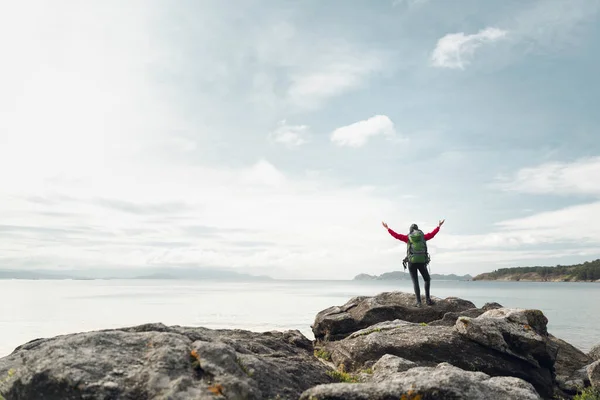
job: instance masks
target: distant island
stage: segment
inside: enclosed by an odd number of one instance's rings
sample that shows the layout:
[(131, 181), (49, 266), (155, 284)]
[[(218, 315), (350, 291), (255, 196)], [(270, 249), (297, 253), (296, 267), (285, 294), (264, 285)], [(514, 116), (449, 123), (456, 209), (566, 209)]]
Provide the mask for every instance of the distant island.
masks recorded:
[[(411, 280), (410, 273), (398, 271), (392, 271), (394, 272), (389, 272), (378, 275), (360, 274), (354, 277), (353, 280), (361, 281), (378, 280)], [(467, 275), (460, 276), (453, 274), (446, 275), (442, 274), (430, 274), (431, 278), (435, 280), (446, 280), (463, 281), (467, 281), (472, 280), (472, 276), (467, 274)]]
[(70, 270), (44, 269), (33, 270), (23, 269), (19, 270), (15, 269), (0, 269), (0, 280), (5, 279), (32, 280), (93, 280), (97, 279), (104, 280), (123, 279), (146, 280), (170, 280), (174, 279), (193, 280), (227, 280), (231, 281), (266, 280), (272, 280), (273, 278), (263, 275), (259, 276), (241, 273), (233, 271), (213, 268), (190, 268), (192, 267), (180, 268), (175, 267), (171, 268), (118, 269), (92, 269)]
[(566, 266), (558, 265), (554, 267), (541, 266), (525, 267), (503, 268), (491, 272), (478, 275), (473, 278), (474, 281), (489, 281), (493, 280), (500, 281), (521, 281), (544, 282), (600, 282), (600, 259), (580, 264)]

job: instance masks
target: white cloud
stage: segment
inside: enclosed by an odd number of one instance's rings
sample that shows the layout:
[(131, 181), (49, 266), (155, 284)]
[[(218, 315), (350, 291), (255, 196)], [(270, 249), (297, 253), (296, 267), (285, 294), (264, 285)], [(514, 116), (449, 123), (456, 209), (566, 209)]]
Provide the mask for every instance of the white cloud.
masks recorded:
[(285, 181), (285, 175), (277, 169), (274, 165), (265, 160), (261, 160), (248, 170), (242, 173), (242, 181), (247, 184), (254, 184), (270, 186), (277, 186), (283, 184)]
[(572, 195), (576, 194), (585, 195), (600, 195), (600, 157), (590, 157), (577, 160), (573, 162), (552, 162), (533, 167), (524, 168), (518, 171), (514, 177), (499, 177), (493, 186), (510, 191), (515, 191), (524, 193), (543, 194)]
[(476, 49), (484, 44), (494, 42), (503, 38), (507, 35), (507, 31), (492, 27), (488, 27), (475, 34), (465, 35), (464, 32), (448, 34), (438, 40), (437, 45), (431, 56), (431, 61), (433, 66), (438, 67), (456, 69), (464, 69), (474, 55)]
[(307, 125), (288, 125), (285, 120), (279, 123), (279, 125), (275, 131), (271, 133), (270, 137), (274, 142), (283, 144), (288, 147), (297, 147), (307, 143), (307, 132), (309, 128)]
[[(92, 171), (77, 186), (52, 182), (41, 172), (40, 182), (29, 181), (20, 186), (2, 186), (0, 212), (6, 216), (0, 225), (3, 236), (0, 246), (2, 264), (7, 267), (57, 266), (76, 268), (121, 266), (125, 268), (188, 264), (225, 268), (238, 268), (250, 273), (266, 273), (278, 277), (339, 277), (336, 267), (343, 264), (348, 274), (357, 273), (372, 260), (374, 247), (389, 244), (380, 224), (383, 215), (391, 215), (399, 204), (379, 197), (376, 190), (366, 191), (361, 188), (343, 187), (331, 181), (316, 178), (298, 179), (286, 176), (266, 159), (241, 169), (234, 169), (163, 165), (139, 165)], [(98, 201), (109, 196), (111, 201)]]
[(381, 135), (390, 137), (396, 134), (393, 122), (386, 115), (376, 115), (368, 119), (357, 122), (352, 124), (335, 129), (331, 135), (331, 141), (339, 146), (360, 147), (366, 144), (371, 137)]

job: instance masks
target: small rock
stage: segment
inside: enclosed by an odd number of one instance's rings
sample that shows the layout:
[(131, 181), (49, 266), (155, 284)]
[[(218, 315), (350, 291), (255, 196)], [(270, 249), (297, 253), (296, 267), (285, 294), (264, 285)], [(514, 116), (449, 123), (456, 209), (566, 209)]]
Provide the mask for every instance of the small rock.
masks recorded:
[(108, 382), (104, 382), (102, 386), (106, 389), (111, 390), (115, 390), (119, 388), (119, 385), (115, 382), (110, 381)]
[(600, 360), (594, 362), (587, 367), (587, 370), (588, 376), (591, 386), (597, 389), (600, 389)]
[(407, 371), (418, 366), (418, 364), (400, 357), (395, 356), (390, 354), (386, 354), (377, 361), (373, 366), (373, 374), (371, 381), (376, 383), (392, 379), (394, 377), (399, 373)]
[(592, 360), (596, 361), (600, 360), (600, 343), (592, 348), (588, 354), (588, 355)]

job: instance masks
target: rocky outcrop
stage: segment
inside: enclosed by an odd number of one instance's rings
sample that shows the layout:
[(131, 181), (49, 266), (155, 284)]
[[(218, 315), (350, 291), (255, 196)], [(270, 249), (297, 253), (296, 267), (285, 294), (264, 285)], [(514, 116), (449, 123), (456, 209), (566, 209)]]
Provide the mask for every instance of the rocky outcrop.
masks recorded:
[(453, 297), (442, 299), (431, 297), (436, 303), (432, 306), (425, 306), (421, 308), (414, 307), (415, 299), (414, 294), (399, 292), (385, 292), (372, 297), (362, 296), (353, 298), (343, 305), (328, 308), (318, 313), (311, 328), (317, 341), (325, 341), (340, 340), (361, 329), (369, 327), (380, 322), (396, 320), (397, 319), (409, 322), (426, 323), (441, 319), (447, 312), (457, 312), (476, 308), (472, 302)]
[(392, 291), (371, 297), (355, 297), (342, 306), (328, 308), (317, 315), (313, 329), (316, 339), (313, 343), (297, 331), (255, 333), (242, 330), (216, 330), (155, 324), (75, 334), (35, 340), (17, 348), (11, 355), (0, 359), (0, 400), (15, 400), (37, 398), (47, 400), (120, 399), (131, 400), (154, 399), (299, 399), (422, 399), (536, 399), (571, 398), (581, 387), (600, 386), (600, 361), (593, 361), (594, 351), (588, 355), (548, 333), (546, 316), (539, 310), (505, 308), (494, 302), (478, 308), (468, 301), (456, 298), (437, 299), (433, 306), (414, 307), (414, 295)]
[(166, 327), (160, 323), (123, 329), (90, 332), (33, 341), (17, 348), (10, 356), (0, 359), (0, 377), (7, 377), (0, 381), (0, 392), (7, 400), (36, 399), (43, 395), (44, 400), (115, 399), (212, 399), (220, 397), (230, 399), (297, 399), (303, 391), (320, 384), (333, 382), (326, 366), (314, 357), (311, 342), (297, 331), (256, 333), (238, 330), (212, 330), (200, 328)]
[(518, 357), (481, 344), (460, 333), (453, 327), (424, 325), (413, 323), (403, 323), (387, 329), (374, 329), (368, 328), (345, 339), (328, 343), (324, 346), (336, 367), (355, 372), (372, 367), (383, 355), (390, 354), (412, 361), (420, 366), (434, 366), (440, 363), (446, 362), (467, 371), (480, 371), (492, 376), (511, 376), (523, 379), (533, 384), (540, 394), (550, 397), (554, 382), (551, 368), (539, 366), (527, 361), (524, 357)]
[(588, 355), (591, 359), (596, 361), (600, 360), (600, 343), (592, 348), (588, 354)]
[(305, 391), (299, 399), (304, 400), (391, 400), (406, 399), (415, 400), (419, 399), (438, 400), (451, 399), (455, 400), (500, 399), (523, 400), (536, 400), (541, 398), (531, 384), (515, 377), (491, 377), (481, 372), (470, 372), (462, 370), (447, 363), (441, 363), (435, 367), (421, 367), (413, 368), (405, 372), (398, 372), (383, 382), (354, 384), (342, 383), (322, 385)]

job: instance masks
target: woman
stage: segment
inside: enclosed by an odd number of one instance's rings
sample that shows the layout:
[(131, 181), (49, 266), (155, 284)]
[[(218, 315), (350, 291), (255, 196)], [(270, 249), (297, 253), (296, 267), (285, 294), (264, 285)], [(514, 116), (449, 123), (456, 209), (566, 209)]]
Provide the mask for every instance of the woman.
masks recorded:
[(416, 224), (411, 225), (408, 235), (399, 234), (390, 229), (386, 223), (382, 222), (383, 225), (393, 237), (408, 244), (407, 254), (408, 268), (413, 283), (416, 300), (415, 307), (422, 307), (417, 270), (421, 273), (425, 282), (426, 303), (433, 306), (433, 302), (430, 297), (430, 277), (426, 267), (429, 262), (429, 257), (427, 250), (426, 242), (436, 236), (445, 220), (441, 220), (436, 228), (429, 233), (425, 234), (420, 230)]

